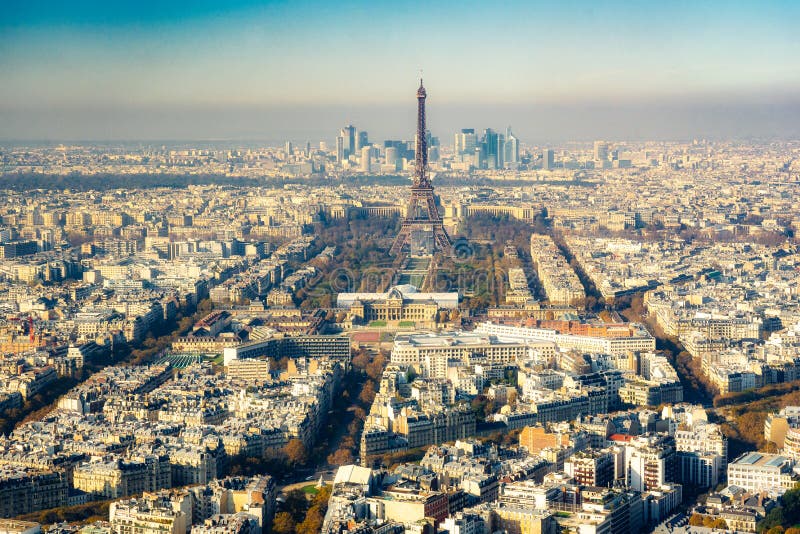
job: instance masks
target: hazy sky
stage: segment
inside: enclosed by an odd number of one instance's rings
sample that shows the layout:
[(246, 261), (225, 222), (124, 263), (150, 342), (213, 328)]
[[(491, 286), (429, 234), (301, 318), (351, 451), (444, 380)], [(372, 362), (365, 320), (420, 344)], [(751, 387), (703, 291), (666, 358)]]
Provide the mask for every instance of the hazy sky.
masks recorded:
[(410, 136), (414, 126), (414, 94), (420, 67), (429, 93), (429, 124), (434, 133), (448, 140), (455, 128), (513, 127), (525, 142), (603, 137), (614, 139), (771, 136), (800, 138), (800, 1), (593, 1), (417, 2), (293, 1), (289, 2), (125, 0), (4, 0), (0, 16), (0, 139), (260, 139), (331, 140), (340, 126), (349, 122), (369, 131), (373, 139)]

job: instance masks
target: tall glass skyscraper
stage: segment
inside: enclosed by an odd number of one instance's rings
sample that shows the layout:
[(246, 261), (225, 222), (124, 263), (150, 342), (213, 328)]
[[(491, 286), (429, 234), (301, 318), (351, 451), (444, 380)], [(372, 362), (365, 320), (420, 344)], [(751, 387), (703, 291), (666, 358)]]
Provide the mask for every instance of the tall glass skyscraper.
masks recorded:
[(356, 148), (356, 128), (352, 125), (348, 125), (340, 130), (340, 136), (343, 140), (344, 157), (345, 159), (351, 155), (355, 154)]

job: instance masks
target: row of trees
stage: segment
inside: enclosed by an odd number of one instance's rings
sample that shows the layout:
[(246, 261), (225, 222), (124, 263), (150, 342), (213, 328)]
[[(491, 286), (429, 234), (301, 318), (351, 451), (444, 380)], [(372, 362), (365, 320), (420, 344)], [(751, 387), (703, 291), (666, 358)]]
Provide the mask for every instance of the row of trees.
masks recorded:
[(513, 244), (523, 251), (529, 249), (531, 232), (538, 233), (549, 233), (546, 218), (543, 213), (537, 214), (532, 223), (519, 220), (506, 214), (500, 215), (494, 215), (486, 213), (477, 213), (466, 218), (459, 228), (457, 237), (463, 237), (470, 241), (492, 241), (501, 248), (507, 243)]
[(626, 320), (633, 322), (643, 322), (647, 324), (649, 331), (653, 333), (657, 342), (657, 349), (665, 352), (671, 363), (676, 370), (684, 390), (684, 397), (686, 401), (704, 404), (711, 403), (716, 388), (704, 375), (701, 362), (683, 349), (678, 339), (667, 335), (654, 319), (647, 316), (642, 293), (632, 294), (615, 300), (615, 307)]
[[(256, 467), (272, 474), (278, 469), (282, 474), (300, 467), (319, 466), (321, 458), (326, 458), (327, 463), (334, 465), (346, 465), (354, 462), (367, 413), (374, 399), (386, 361), (385, 354), (379, 353), (374, 355), (361, 349), (353, 357), (350, 371), (344, 376), (341, 394), (337, 395), (326, 425), (321, 433), (317, 449), (310, 456), (300, 440), (291, 440), (284, 450), (285, 464), (279, 465), (260, 465)], [(276, 534), (302, 533), (316, 533), (321, 530), (330, 495), (330, 487), (319, 488), (310, 502), (304, 490), (294, 490), (287, 493), (286, 498), (274, 520), (272, 530)], [(326, 457), (324, 451), (332, 451)]]
[(780, 525), (775, 526), (768, 529), (760, 529), (759, 532), (769, 534), (800, 534), (800, 527), (790, 527), (787, 529)]
[(717, 529), (727, 529), (727, 522), (723, 518), (706, 515), (697, 514), (695, 513), (689, 518), (689, 525), (694, 526), (700, 526)]
[(500, 263), (502, 255), (502, 250), (498, 250), (493, 244), (471, 242), (467, 253), (463, 258), (459, 256), (442, 258), (439, 262), (432, 285), (432, 291), (461, 291), (465, 296), (465, 305), (472, 310), (482, 310), (501, 303), (505, 289), (505, 273)]
[(98, 520), (108, 520), (108, 514), (110, 501), (97, 501), (74, 506), (44, 510), (23, 515), (17, 519), (37, 522), (43, 525), (65, 522), (73, 523), (77, 522), (88, 523)]
[(368, 351), (360, 350), (353, 357), (351, 370), (344, 376), (340, 394), (335, 396), (332, 409), (318, 438), (316, 447), (310, 452), (301, 440), (295, 439), (290, 440), (280, 453), (273, 456), (261, 458), (243, 456), (233, 457), (229, 463), (231, 475), (252, 475), (266, 472), (279, 478), (289, 475), (300, 469), (309, 469), (320, 466), (322, 457), (331, 465), (344, 465), (353, 463), (358, 452), (360, 436), (368, 411), (374, 399), (383, 370), (386, 364), (386, 356), (381, 353), (373, 356)]
[(213, 174), (153, 174), (149, 173), (135, 174), (118, 174), (112, 173), (84, 174), (76, 172), (65, 175), (59, 175), (29, 172), (6, 174), (0, 179), (0, 188), (19, 192), (37, 190), (62, 190), (66, 189), (82, 191), (104, 191), (112, 189), (128, 189), (132, 187), (142, 189), (163, 188), (185, 188), (191, 185), (207, 185), (212, 184), (245, 186), (264, 185), (252, 178), (238, 178), (229, 176)]
[(790, 383), (774, 384), (748, 392), (744, 392), (733, 398), (726, 396), (715, 398), (715, 404), (720, 400), (725, 400), (726, 404), (716, 410), (721, 416), (720, 421), (721, 429), (729, 437), (731, 458), (752, 449), (762, 450), (768, 452), (776, 452), (777, 447), (774, 443), (766, 441), (764, 434), (764, 422), (768, 414), (777, 411), (786, 406), (800, 404), (800, 380)]
[(0, 412), (0, 434), (5, 435), (9, 433), (21, 422), (35, 416), (45, 414), (50, 410), (52, 402), (78, 384), (78, 380), (72, 377), (59, 377), (55, 382), (50, 384), (47, 389), (25, 400), (20, 408), (8, 408)]
[(582, 303), (588, 311), (601, 311), (606, 305), (605, 299), (595, 285), (591, 278), (585, 272), (578, 261), (567, 246), (564, 236), (559, 232), (553, 232), (551, 235), (555, 244), (576, 274), (584, 288), (586, 296), (585, 301)]
[[(231, 185), (243, 187), (254, 186), (282, 188), (286, 185), (293, 184), (309, 186), (327, 186), (341, 184), (345, 179), (348, 186), (353, 187), (376, 185), (402, 187), (403, 193), (410, 182), (407, 176), (391, 175), (348, 175), (341, 180), (330, 179), (326, 174), (298, 177), (285, 176), (275, 179), (256, 179), (208, 173), (198, 174), (157, 173), (121, 174), (112, 173), (92, 174), (84, 174), (76, 171), (66, 175), (25, 172), (4, 175), (0, 181), (0, 188), (18, 191), (73, 189), (81, 191), (118, 189), (135, 187), (143, 189), (163, 187), (184, 188), (190, 185)], [(484, 178), (438, 175), (435, 182), (440, 186), (483, 186), (492, 187), (497, 185), (496, 181)], [(504, 180), (503, 185), (509, 187), (520, 187), (530, 185), (526, 180)], [(568, 183), (573, 186), (595, 187), (596, 183), (574, 180)], [(564, 181), (538, 182), (543, 185), (550, 183), (564, 185)]]
[(315, 242), (320, 248), (331, 245), (336, 247), (336, 253), (332, 261), (317, 265), (320, 272), (307, 286), (298, 291), (296, 300), (301, 309), (329, 308), (333, 306), (337, 293), (357, 291), (378, 291), (386, 288), (391, 282), (396, 272), (388, 253), (393, 239), (399, 229), (399, 218), (395, 216), (390, 218), (323, 219), (314, 225)]
[[(328, 463), (335, 465), (346, 465), (352, 463), (358, 454), (360, 439), (366, 417), (379, 387), (379, 382), (387, 360), (383, 353), (373, 354), (365, 350), (360, 350), (353, 356), (351, 377), (343, 394), (340, 401), (344, 409), (337, 411), (348, 415), (339, 419), (339, 436), (334, 437), (334, 442), (338, 442), (338, 446), (327, 458)], [(348, 421), (346, 427), (341, 423)], [(342, 428), (346, 428), (346, 432), (342, 432)]]

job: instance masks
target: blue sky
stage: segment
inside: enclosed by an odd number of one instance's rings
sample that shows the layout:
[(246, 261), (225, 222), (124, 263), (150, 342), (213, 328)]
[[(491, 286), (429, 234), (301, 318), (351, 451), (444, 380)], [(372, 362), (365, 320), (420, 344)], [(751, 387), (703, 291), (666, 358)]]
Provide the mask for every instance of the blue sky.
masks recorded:
[[(800, 80), (800, 2), (644, 2), (417, 2), (298, 1), (294, 2), (211, 1), (171, 2), (5, 0), (0, 25), (0, 138), (273, 138), (319, 135), (349, 120), (382, 136), (401, 136), (412, 128), (405, 124), (421, 67), (430, 95), (432, 129), (438, 112), (442, 136), (458, 126), (499, 127), (514, 120), (516, 129), (536, 139), (601, 136), (636, 131), (652, 136), (709, 135), (797, 135)], [(698, 120), (698, 113), (708, 113), (708, 124)]]

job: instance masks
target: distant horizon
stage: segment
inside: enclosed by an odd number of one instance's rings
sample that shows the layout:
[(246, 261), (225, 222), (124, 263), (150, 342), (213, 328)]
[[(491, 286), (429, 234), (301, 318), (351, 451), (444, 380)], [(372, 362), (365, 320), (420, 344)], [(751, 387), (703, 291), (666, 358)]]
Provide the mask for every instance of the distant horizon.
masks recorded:
[[(442, 144), (452, 144), (452, 135), (464, 128), (474, 128), (478, 133), (489, 127), (502, 133), (508, 125), (524, 145), (544, 145), (605, 139), (625, 142), (709, 140), (800, 139), (800, 96), (777, 95), (771, 98), (743, 96), (719, 100), (684, 102), (674, 98), (648, 102), (611, 102), (593, 101), (570, 104), (454, 104), (440, 101), (434, 87), (429, 89), (428, 127)], [(297, 143), (334, 142), (340, 128), (348, 124), (367, 131), (372, 143), (390, 139), (414, 140), (415, 102), (412, 92), (403, 104), (380, 106), (329, 106), (269, 108), (253, 106), (222, 109), (173, 108), (167, 111), (145, 107), (137, 110), (101, 109), (84, 109), (54, 113), (34, 110), (0, 111), (0, 142), (112, 142), (250, 142), (282, 144), (287, 140)], [(46, 130), (50, 135), (35, 135)]]
[[(302, 150), (309, 141), (313, 150), (319, 150), (319, 142), (327, 142), (329, 150), (333, 150), (335, 139), (300, 138), (264, 139), (254, 138), (225, 138), (213, 139), (209, 138), (141, 139), (67, 139), (0, 139), (0, 147), (54, 147), (71, 145), (76, 147), (111, 146), (131, 148), (135, 145), (162, 145), (170, 148), (185, 147), (197, 148), (204, 145), (215, 148), (282, 148), (287, 141), (293, 143), (295, 148)], [(568, 145), (585, 145), (588, 149), (596, 140), (609, 143), (630, 144), (662, 143), (669, 144), (688, 144), (701, 141), (711, 143), (753, 143), (757, 144), (778, 142), (787, 143), (800, 142), (800, 136), (790, 137), (775, 136), (771, 137), (752, 136), (717, 138), (694, 136), (696, 137), (678, 138), (619, 139), (604, 137), (597, 137), (577, 139), (561, 139), (550, 142), (540, 142), (530, 143), (521, 141), (521, 148), (535, 148)], [(370, 139), (370, 144), (379, 145), (386, 140), (400, 140), (410, 142), (414, 140), (395, 137), (377, 140)], [(440, 145), (453, 145), (453, 141), (448, 136), (446, 144), (440, 137)], [(500, 128), (493, 128), (496, 132), (503, 133)], [(480, 135), (484, 129), (475, 131)]]

